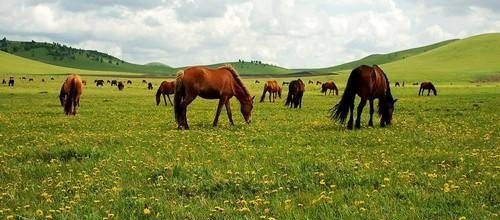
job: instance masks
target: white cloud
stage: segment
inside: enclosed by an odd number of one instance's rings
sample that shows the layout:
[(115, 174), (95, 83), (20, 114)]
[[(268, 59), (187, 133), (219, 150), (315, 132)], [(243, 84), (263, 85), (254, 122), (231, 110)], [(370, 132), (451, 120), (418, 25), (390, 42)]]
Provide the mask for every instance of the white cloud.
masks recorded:
[(79, 1), (57, 0), (4, 0), (0, 9), (0, 33), (9, 38), (23, 40), (33, 39), (59, 42), (73, 46), (99, 50), (136, 63), (158, 61), (175, 66), (233, 61), (238, 59), (259, 60), (288, 67), (320, 67), (343, 63), (373, 53), (384, 53), (432, 43), (443, 40), (487, 32), (500, 31), (500, 15), (496, 12), (500, 7), (496, 1), (471, 1), (453, 0), (456, 4), (445, 4), (433, 1), (382, 0), (378, 1), (366, 0), (321, 0), (315, 1), (293, 0), (236, 0), (158, 0), (136, 1), (101, 0)]

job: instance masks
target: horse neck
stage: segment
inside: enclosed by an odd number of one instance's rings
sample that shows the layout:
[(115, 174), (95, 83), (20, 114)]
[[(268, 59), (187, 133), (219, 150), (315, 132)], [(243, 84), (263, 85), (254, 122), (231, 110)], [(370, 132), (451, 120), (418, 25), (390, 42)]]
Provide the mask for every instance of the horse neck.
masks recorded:
[(240, 84), (238, 82), (234, 82), (234, 89), (235, 93), (234, 95), (238, 100), (241, 104), (247, 103), (250, 98), (250, 95), (242, 85), (238, 85)]

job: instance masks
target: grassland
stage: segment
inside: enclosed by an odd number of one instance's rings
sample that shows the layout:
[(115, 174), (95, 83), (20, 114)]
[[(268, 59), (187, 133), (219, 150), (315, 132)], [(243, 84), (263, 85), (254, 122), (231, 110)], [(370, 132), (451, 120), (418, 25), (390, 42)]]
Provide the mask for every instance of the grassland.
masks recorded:
[[(255, 103), (252, 125), (244, 125), (236, 100), (231, 100), (236, 126), (229, 126), (224, 112), (217, 128), (211, 127), (217, 101), (197, 99), (189, 107), (188, 116), (192, 131), (178, 131), (174, 122), (172, 107), (154, 106), (154, 91), (148, 91), (138, 78), (122, 92), (113, 87), (96, 88), (90, 84), (85, 87), (77, 117), (65, 117), (56, 94), (64, 77), (56, 75), (56, 80), (47, 83), (19, 81), (14, 88), (0, 87), (0, 218), (113, 219), (328, 219), (472, 219), (496, 219), (500, 213), (499, 169), (500, 105), (498, 84), (438, 83), (439, 97), (417, 97), (417, 87), (394, 88), (393, 93), (398, 100), (393, 126), (386, 128), (367, 128), (367, 109), (363, 114), (363, 130), (348, 131), (328, 119), (328, 110), (340, 97), (320, 95), (318, 86), (307, 85), (302, 109), (288, 109), (283, 106), (283, 98), (276, 103)], [(254, 84), (251, 78), (246, 83), (252, 94), (260, 95), (262, 84)], [(337, 79), (341, 89), (345, 83), (340, 75), (309, 78), (314, 80)], [(151, 79), (157, 88), (160, 79)], [(93, 81), (93, 77), (86, 76), (86, 81)]]

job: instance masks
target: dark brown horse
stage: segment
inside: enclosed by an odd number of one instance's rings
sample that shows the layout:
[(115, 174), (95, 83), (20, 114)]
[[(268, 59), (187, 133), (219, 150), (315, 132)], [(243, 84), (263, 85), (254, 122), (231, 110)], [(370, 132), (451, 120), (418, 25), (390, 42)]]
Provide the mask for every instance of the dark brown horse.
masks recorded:
[(431, 82), (423, 82), (420, 84), (419, 95), (418, 93), (419, 97), (421, 94), (423, 97), (424, 93), (424, 90), (428, 90), (428, 92), (427, 96), (429, 96), (431, 90), (432, 90), (434, 95), (437, 96), (437, 92), (434, 86)]
[(149, 81), (147, 89), (149, 90), (153, 90), (153, 84), (150, 82)]
[(298, 79), (299, 80), (294, 80), (290, 82), (289, 86), (289, 90), (286, 102), (285, 101), (285, 106), (290, 106), (290, 108), (297, 108), (297, 107), (301, 108), (302, 98), (305, 90), (305, 86), (302, 80)]
[(13, 78), (11, 78), (10, 80), (9, 78), (8, 85), (9, 87), (13, 87), (14, 86), (14, 82), (15, 82)]
[[(269, 95), (269, 101), (271, 102), (275, 102), (276, 97), (279, 96), (280, 99), (282, 90), (281, 86), (279, 86), (277, 81), (275, 80), (269, 80), (271, 81), (267, 81), (264, 85), (263, 92), (261, 97), (260, 102), (264, 102), (265, 96), (268, 91)], [(272, 100), (271, 98), (272, 96)]]
[(117, 80), (111, 80), (111, 86), (114, 86), (112, 85), (117, 86), (117, 82), (118, 84)]
[(255, 80), (256, 85), (257, 84), (261, 82), (259, 80)]
[(122, 81), (119, 81), (117, 86), (120, 91), (124, 89), (124, 85)]
[(127, 80), (127, 84), (132, 84), (132, 81), (131, 80)]
[(283, 81), (282, 86), (287, 85), (289, 85), (289, 82)]
[(316, 81), (316, 85), (322, 85), (322, 82), (320, 81)]
[(310, 80), (309, 79), (308, 84), (314, 84), (314, 81)]
[(330, 95), (331, 94), (333, 90), (335, 96), (336, 94), (338, 97), (338, 89), (336, 85), (333, 81), (328, 81), (322, 84), (322, 86), (321, 93), (325, 93), (323, 94), (326, 95), (326, 93), (328, 90)]
[(59, 97), (61, 104), (61, 106), (64, 106), (65, 114), (68, 115), (76, 115), (76, 110), (79, 105), (80, 97), (83, 91), (83, 86), (81, 78), (77, 75), (76, 74), (72, 74), (67, 77), (61, 88)]
[(394, 109), (394, 105), (397, 99), (393, 99), (390, 89), (390, 85), (387, 77), (383, 70), (376, 65), (372, 67), (363, 65), (353, 69), (350, 75), (343, 95), (339, 103), (332, 108), (331, 114), (331, 118), (340, 122), (343, 123), (347, 117), (348, 113), (350, 113), (350, 117), (347, 126), (348, 130), (353, 128), (353, 118), (354, 102), (356, 94), (360, 96), (361, 100), (358, 106), (355, 128), (360, 128), (361, 113), (368, 99), (370, 106), (370, 117), (368, 125), (372, 127), (374, 122), (372, 120), (374, 111), (373, 104), (374, 99), (379, 99), (378, 103), (379, 107), (378, 112), (381, 117), (380, 126), (383, 127), (391, 124), (392, 117)]
[(395, 87), (400, 87), (400, 83), (397, 81), (396, 80)]
[(96, 80), (93, 82), (95, 82), (97, 87), (101, 86), (101, 88), (104, 84), (104, 80)]
[(7, 84), (7, 82), (4, 78), (2, 81), (2, 84)]
[(176, 86), (175, 81), (167, 82), (169, 81), (163, 81), (160, 85), (157, 91), (156, 96), (156, 105), (158, 106), (161, 100), (160, 99), (161, 95), (163, 95), (165, 106), (167, 106), (167, 104), (165, 96), (167, 96), (171, 105), (173, 105), (173, 104), (169, 96), (170, 94), (174, 94), (175, 92), (175, 88)]
[(240, 110), (246, 122), (250, 124), (254, 97), (252, 97), (239, 77), (237, 72), (230, 66), (224, 66), (216, 69), (201, 67), (191, 67), (178, 72), (176, 82), (176, 91), (174, 97), (174, 103), (175, 115), (179, 129), (189, 129), (186, 114), (188, 105), (198, 96), (207, 99), (219, 99), (219, 103), (213, 123), (213, 127), (217, 125), (219, 116), (222, 108), (225, 105), (229, 121), (232, 125), (234, 124), (230, 106), (230, 100), (234, 95), (241, 104)]

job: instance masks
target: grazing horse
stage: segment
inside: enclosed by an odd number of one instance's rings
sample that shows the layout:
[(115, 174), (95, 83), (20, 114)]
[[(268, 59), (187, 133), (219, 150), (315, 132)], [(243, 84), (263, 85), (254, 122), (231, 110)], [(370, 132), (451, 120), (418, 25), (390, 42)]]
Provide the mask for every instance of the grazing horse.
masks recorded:
[(419, 85), (419, 83), (418, 82), (414, 82), (414, 83), (411, 84), (413, 85)]
[[(269, 101), (275, 102), (276, 97), (279, 96), (280, 99), (281, 97), (282, 88), (279, 86), (277, 81), (275, 80), (269, 80), (271, 81), (267, 81), (264, 85), (263, 92), (261, 97), (260, 102), (264, 102), (265, 96), (267, 91), (269, 94)], [(271, 101), (271, 97), (273, 98)]]
[(13, 87), (14, 85), (14, 79), (9, 79), (8, 84), (9, 87)]
[(219, 116), (222, 108), (225, 105), (229, 121), (234, 126), (230, 105), (230, 100), (234, 95), (241, 104), (240, 110), (246, 122), (250, 124), (254, 97), (252, 97), (234, 69), (229, 64), (215, 69), (200, 67), (191, 67), (177, 73), (176, 86), (176, 91), (174, 97), (175, 116), (178, 125), (178, 129), (189, 129), (186, 114), (188, 105), (198, 96), (207, 99), (219, 99), (218, 108), (213, 122), (213, 126), (217, 125)]
[(255, 80), (256, 85), (257, 84), (261, 82), (259, 80)]
[(104, 80), (95, 80), (94, 82), (96, 83), (96, 87), (102, 86), (101, 87), (104, 85)]
[(82, 84), (85, 85), (86, 85), (87, 81), (86, 83), (86, 80), (82, 80)]
[(127, 84), (132, 84), (132, 81), (131, 80), (127, 80)]
[(314, 84), (314, 83), (311, 79), (310, 81), (309, 79), (308, 84)]
[(156, 105), (158, 106), (160, 103), (160, 96), (163, 95), (165, 106), (167, 106), (165, 95), (167, 96), (171, 105), (173, 105), (173, 104), (169, 96), (170, 94), (174, 94), (176, 86), (175, 81), (167, 82), (169, 81), (163, 81), (160, 85), (157, 91), (156, 96)]
[(153, 90), (153, 84), (150, 82), (149, 81), (147, 89), (149, 90)]
[(418, 93), (419, 97), (421, 94), (423, 97), (424, 93), (424, 90), (428, 90), (428, 92), (427, 96), (429, 96), (431, 90), (432, 90), (434, 95), (437, 96), (437, 92), (434, 86), (431, 82), (423, 82), (420, 84), (419, 95)]
[(400, 87), (400, 83), (397, 81), (396, 80), (395, 87)]
[(338, 96), (338, 89), (336, 85), (333, 81), (328, 81), (322, 84), (322, 86), (321, 93), (325, 93), (323, 94), (326, 95), (326, 93), (328, 90), (330, 95), (331, 94), (333, 90), (333, 94)]
[(43, 77), (41, 81), (44, 82), (45, 82), (45, 79)]
[(80, 77), (76, 74), (72, 74), (67, 77), (61, 88), (59, 97), (61, 104), (61, 106), (64, 106), (65, 114), (68, 115), (76, 115), (76, 109), (79, 104), (80, 97), (82, 93), (83, 89), (82, 81)]
[(322, 85), (322, 82), (320, 81), (316, 81), (316, 85)]
[(347, 117), (348, 113), (350, 113), (350, 117), (347, 125), (347, 129), (353, 129), (353, 118), (354, 102), (356, 94), (360, 96), (361, 100), (357, 108), (357, 116), (355, 126), (355, 128), (360, 128), (361, 113), (368, 99), (370, 106), (370, 117), (368, 125), (369, 126), (373, 127), (373, 120), (372, 120), (374, 111), (373, 104), (374, 99), (379, 99), (378, 103), (379, 107), (378, 112), (381, 117), (380, 126), (383, 127), (391, 124), (392, 117), (394, 109), (394, 105), (397, 99), (393, 99), (390, 89), (389, 81), (386, 75), (381, 68), (376, 65), (371, 66), (362, 65), (352, 70), (350, 75), (343, 95), (339, 103), (334, 106), (331, 111), (331, 118), (340, 122), (343, 123)]
[(51, 80), (54, 80), (53, 76), (52, 78), (51, 76)]
[(118, 84), (117, 80), (112, 80), (111, 82), (111, 86), (115, 85), (113, 86), (115, 86), (119, 85)]
[(119, 81), (117, 85), (117, 86), (120, 91), (124, 89), (124, 85), (122, 81)]
[(143, 81), (141, 82), (146, 84), (148, 82), (145, 80), (141, 80)]
[(29, 81), (30, 82), (35, 80), (33, 78), (29, 78), (28, 82)]
[(289, 85), (289, 82), (283, 81), (282, 86), (287, 85)]
[(6, 84), (7, 82), (4, 78), (2, 81), (2, 84)]
[(289, 86), (289, 90), (286, 102), (285, 101), (285, 106), (290, 106), (290, 108), (297, 108), (297, 107), (301, 108), (301, 106), (303, 94), (305, 90), (305, 86), (302, 80), (298, 79), (299, 80), (294, 80), (290, 82)]

